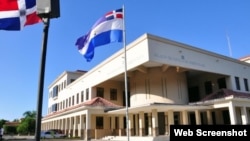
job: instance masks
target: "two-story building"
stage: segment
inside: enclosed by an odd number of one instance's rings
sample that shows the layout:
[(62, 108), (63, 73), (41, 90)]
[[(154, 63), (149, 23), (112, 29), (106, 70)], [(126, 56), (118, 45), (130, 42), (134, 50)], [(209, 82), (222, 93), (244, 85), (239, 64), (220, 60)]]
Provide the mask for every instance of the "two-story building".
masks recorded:
[(65, 71), (49, 85), (48, 113), (42, 120), (42, 130), (51, 129), (59, 129), (69, 136), (74, 137), (79, 137), (85, 139), (91, 138), (98, 139), (106, 136), (113, 137), (124, 136), (128, 135), (132, 137), (149, 137), (156, 138), (161, 135), (168, 136), (171, 124), (182, 124), (186, 125), (190, 124), (199, 125), (206, 124), (210, 125), (227, 124), (241, 124), (245, 125), (250, 123), (250, 69), (249, 56), (239, 60), (208, 51), (192, 46), (149, 34), (145, 34), (140, 37), (128, 45), (99, 64), (89, 71)]

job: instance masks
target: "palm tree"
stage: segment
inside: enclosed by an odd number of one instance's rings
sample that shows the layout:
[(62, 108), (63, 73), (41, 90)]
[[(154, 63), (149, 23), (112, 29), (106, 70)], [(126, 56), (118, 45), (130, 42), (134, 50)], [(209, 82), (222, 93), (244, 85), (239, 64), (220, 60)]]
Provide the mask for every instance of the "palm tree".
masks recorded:
[(24, 118), (36, 118), (36, 111), (27, 111), (23, 113)]

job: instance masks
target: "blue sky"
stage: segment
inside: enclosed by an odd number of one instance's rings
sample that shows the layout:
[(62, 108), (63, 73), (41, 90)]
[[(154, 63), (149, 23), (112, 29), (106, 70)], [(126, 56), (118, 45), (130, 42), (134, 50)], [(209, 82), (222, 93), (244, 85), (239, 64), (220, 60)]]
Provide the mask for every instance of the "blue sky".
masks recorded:
[[(88, 32), (93, 24), (108, 11), (120, 8), (124, 5), (125, 11), (126, 45), (145, 33), (149, 33), (176, 41), (237, 59), (250, 55), (250, 0), (159, 0), (111, 0), (107, 1), (93, 0), (60, 0), (60, 18), (51, 19), (47, 48), (46, 67), (44, 82), (43, 109), (43, 116), (47, 115), (48, 87), (63, 71), (89, 70), (118, 50), (122, 48), (122, 43), (114, 43), (96, 48), (95, 52), (95, 56), (91, 62), (87, 62), (79, 53), (75, 44), (77, 38)], [(0, 119), (11, 120), (21, 118), (24, 112), (37, 109), (37, 102), (39, 74), (43, 32), (43, 23), (30, 26), (26, 26), (22, 31), (0, 31), (0, 90)]]

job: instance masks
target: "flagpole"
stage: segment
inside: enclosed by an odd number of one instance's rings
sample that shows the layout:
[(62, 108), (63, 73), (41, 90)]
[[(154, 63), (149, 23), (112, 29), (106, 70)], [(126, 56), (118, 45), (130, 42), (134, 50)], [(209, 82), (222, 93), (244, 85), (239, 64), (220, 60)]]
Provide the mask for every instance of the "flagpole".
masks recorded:
[(122, 8), (123, 10), (123, 38), (124, 54), (124, 70), (125, 68), (124, 73), (125, 88), (125, 92), (126, 106), (126, 124), (127, 130), (126, 128), (127, 132), (127, 141), (129, 141), (129, 126), (128, 122), (129, 118), (128, 111), (128, 90), (127, 86), (128, 88), (127, 83), (127, 63), (126, 48), (126, 36), (125, 32), (126, 34), (125, 27), (125, 11), (124, 4)]
[(43, 18), (44, 27), (43, 32), (43, 39), (41, 53), (41, 60), (40, 69), (39, 86), (38, 91), (37, 108), (36, 126), (35, 133), (35, 139), (36, 141), (40, 141), (41, 125), (42, 114), (43, 96), (44, 79), (45, 69), (46, 59), (47, 47), (48, 35), (50, 22), (50, 18), (48, 14), (47, 17)]

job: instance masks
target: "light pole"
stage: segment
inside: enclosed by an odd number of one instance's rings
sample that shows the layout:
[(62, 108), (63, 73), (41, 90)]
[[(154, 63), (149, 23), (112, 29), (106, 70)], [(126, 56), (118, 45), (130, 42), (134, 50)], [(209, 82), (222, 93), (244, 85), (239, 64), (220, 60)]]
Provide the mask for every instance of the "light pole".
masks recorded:
[(41, 57), (40, 70), (38, 86), (37, 108), (36, 125), (35, 135), (35, 139), (36, 141), (40, 141), (41, 125), (42, 114), (43, 96), (44, 79), (46, 60), (47, 46), (48, 36), (50, 21), (51, 18), (58, 18), (60, 15), (59, 0), (36, 0), (37, 8), (37, 13), (38, 15), (43, 21), (44, 26), (43, 31), (43, 39), (41, 53)]

